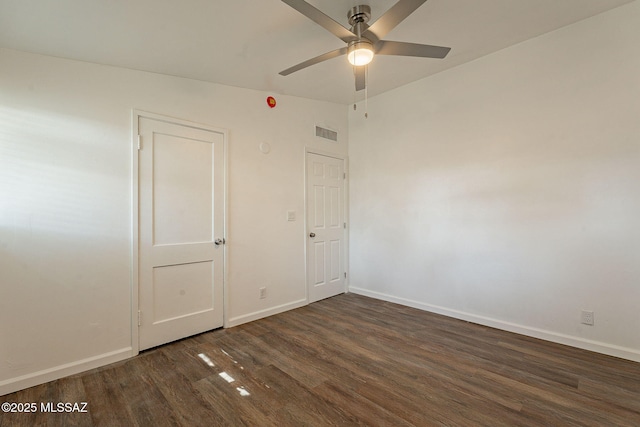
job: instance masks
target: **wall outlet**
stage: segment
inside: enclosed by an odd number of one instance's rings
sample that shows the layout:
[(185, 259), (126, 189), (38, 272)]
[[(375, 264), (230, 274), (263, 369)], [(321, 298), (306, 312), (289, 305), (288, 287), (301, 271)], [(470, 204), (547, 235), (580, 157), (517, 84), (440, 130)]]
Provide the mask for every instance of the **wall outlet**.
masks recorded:
[(583, 310), (581, 313), (581, 323), (587, 325), (594, 325), (594, 313), (593, 311), (589, 311)]
[(261, 299), (265, 299), (267, 295), (267, 288), (265, 287), (261, 287), (259, 290), (259, 298)]

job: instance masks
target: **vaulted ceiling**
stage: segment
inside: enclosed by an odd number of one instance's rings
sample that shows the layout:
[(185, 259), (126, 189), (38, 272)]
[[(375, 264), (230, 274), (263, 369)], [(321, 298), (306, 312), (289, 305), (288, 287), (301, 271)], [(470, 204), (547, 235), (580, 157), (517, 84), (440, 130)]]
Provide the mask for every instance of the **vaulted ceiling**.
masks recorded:
[[(335, 58), (284, 77), (277, 74), (282, 70), (310, 58), (344, 46), (343, 42), (279, 0), (0, 0), (0, 47), (182, 77), (271, 92), (347, 104), (363, 97), (362, 91), (356, 94), (352, 69), (345, 57)], [(429, 0), (387, 35), (384, 39), (452, 47), (450, 54), (444, 60), (377, 55), (369, 67), (369, 97), (378, 94), (499, 50), (632, 1), (628, 0)], [(353, 5), (366, 4), (372, 6), (372, 23), (394, 4), (396, 0), (307, 0), (314, 6), (347, 28), (347, 12)]]

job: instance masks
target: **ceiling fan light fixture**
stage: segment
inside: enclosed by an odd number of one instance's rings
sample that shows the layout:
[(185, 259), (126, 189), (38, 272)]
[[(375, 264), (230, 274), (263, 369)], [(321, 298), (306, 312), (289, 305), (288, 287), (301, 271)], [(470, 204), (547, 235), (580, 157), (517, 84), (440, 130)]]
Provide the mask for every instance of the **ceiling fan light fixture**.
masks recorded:
[(347, 57), (349, 63), (355, 66), (361, 66), (369, 64), (372, 60), (374, 55), (373, 46), (370, 41), (361, 39), (353, 42), (349, 43)]

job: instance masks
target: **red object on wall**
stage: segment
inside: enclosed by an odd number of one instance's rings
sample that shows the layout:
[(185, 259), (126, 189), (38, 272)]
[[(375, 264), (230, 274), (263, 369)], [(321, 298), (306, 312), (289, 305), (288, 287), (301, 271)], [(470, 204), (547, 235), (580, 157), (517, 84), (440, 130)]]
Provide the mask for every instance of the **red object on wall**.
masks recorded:
[(276, 105), (276, 101), (274, 97), (270, 96), (266, 98), (266, 101), (270, 108), (274, 108)]

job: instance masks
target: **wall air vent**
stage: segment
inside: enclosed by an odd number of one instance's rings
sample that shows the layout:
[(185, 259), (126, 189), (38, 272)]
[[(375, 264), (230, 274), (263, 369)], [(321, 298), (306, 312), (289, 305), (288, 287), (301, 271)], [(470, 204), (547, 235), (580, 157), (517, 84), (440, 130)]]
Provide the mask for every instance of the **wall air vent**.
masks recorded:
[(315, 135), (318, 137), (330, 140), (334, 142), (338, 142), (338, 136), (337, 132), (329, 129), (318, 126), (316, 126), (315, 129)]

